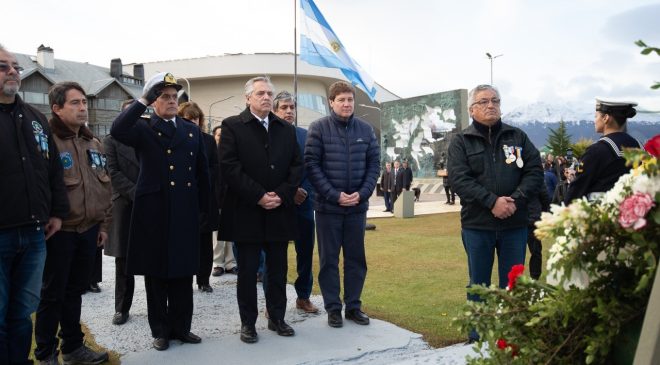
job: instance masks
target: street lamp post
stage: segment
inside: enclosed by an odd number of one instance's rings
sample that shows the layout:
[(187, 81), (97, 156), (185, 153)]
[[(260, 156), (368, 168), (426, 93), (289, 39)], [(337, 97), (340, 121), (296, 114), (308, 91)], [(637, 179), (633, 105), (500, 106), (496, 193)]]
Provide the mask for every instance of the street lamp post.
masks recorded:
[(211, 119), (211, 112), (212, 106), (216, 104), (230, 99), (234, 97), (233, 95), (219, 100), (212, 102), (209, 106), (209, 110), (208, 117), (210, 122), (212, 122)]
[(486, 55), (490, 61), (490, 85), (493, 85), (493, 60), (496, 58), (503, 56), (503, 54), (501, 54), (494, 56), (487, 52)]
[(187, 82), (188, 99), (189, 101), (192, 100), (191, 92), (191, 88), (190, 83), (188, 79), (184, 77), (180, 77), (180, 76), (177, 78), (182, 79)]

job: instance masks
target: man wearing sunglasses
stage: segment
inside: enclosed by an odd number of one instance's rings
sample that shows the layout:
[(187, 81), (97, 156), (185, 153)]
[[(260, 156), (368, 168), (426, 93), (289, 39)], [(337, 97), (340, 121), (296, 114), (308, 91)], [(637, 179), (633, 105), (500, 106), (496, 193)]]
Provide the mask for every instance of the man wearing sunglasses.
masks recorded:
[[(478, 284), (489, 286), (495, 250), (498, 254), (499, 287), (504, 288), (508, 284), (507, 276), (513, 265), (525, 263), (528, 215), (527, 201), (535, 198), (544, 184), (539, 152), (522, 130), (502, 123), (499, 91), (491, 85), (479, 85), (470, 91), (468, 98), (469, 111), (474, 123), (453, 138), (448, 149), (448, 173), (451, 186), (460, 198), (461, 210), (462, 239), (468, 260), (469, 285)], [(478, 334), (472, 330), (468, 337), (471, 342), (478, 340)], [(468, 294), (468, 300), (479, 301), (479, 296)]]
[(32, 322), (30, 316), (36, 309), (39, 303), (43, 272), (46, 256), (46, 240), (61, 228), (62, 219), (67, 217), (69, 210), (68, 198), (63, 180), (63, 168), (45, 115), (23, 101), (18, 94), (21, 83), (20, 74), (23, 69), (18, 64), (15, 56), (0, 45), (0, 175), (0, 200), (2, 204), (0, 208), (0, 364), (33, 364), (28, 358), (32, 340)]

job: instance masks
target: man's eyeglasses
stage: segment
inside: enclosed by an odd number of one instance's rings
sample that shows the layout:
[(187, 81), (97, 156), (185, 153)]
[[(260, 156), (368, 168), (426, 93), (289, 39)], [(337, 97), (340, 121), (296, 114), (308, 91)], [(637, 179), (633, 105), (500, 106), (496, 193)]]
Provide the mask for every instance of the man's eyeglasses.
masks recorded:
[(12, 67), (17, 73), (21, 74), (24, 70), (25, 69), (17, 64), (12, 65), (5, 63), (0, 63), (0, 72), (7, 73), (9, 72)]
[(498, 98), (495, 98), (491, 99), (482, 99), (473, 103), (472, 106), (477, 105), (478, 105), (481, 107), (485, 107), (489, 105), (489, 103), (491, 103), (495, 106), (500, 106), (501, 101), (502, 100)]

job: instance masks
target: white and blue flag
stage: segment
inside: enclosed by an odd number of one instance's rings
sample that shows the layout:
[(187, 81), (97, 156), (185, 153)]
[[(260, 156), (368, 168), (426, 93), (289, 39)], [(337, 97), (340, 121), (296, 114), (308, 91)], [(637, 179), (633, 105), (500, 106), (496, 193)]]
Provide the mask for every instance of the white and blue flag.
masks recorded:
[(343, 45), (312, 0), (300, 0), (302, 11), (301, 24), (302, 28), (300, 36), (300, 54), (301, 60), (313, 65), (324, 67), (340, 69), (350, 82), (364, 90), (373, 102), (376, 92), (373, 79), (361, 68), (359, 64), (348, 55)]

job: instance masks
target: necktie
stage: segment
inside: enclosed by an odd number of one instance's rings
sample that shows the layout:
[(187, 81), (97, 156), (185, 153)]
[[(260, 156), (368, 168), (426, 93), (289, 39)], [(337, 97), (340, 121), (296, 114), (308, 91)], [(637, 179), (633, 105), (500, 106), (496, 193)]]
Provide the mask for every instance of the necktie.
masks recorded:
[(267, 132), (268, 130), (268, 122), (265, 120), (261, 120), (261, 124), (263, 125), (266, 130)]

